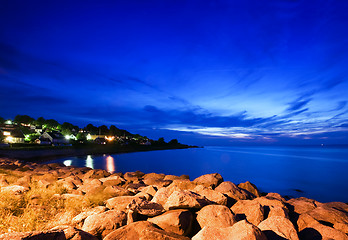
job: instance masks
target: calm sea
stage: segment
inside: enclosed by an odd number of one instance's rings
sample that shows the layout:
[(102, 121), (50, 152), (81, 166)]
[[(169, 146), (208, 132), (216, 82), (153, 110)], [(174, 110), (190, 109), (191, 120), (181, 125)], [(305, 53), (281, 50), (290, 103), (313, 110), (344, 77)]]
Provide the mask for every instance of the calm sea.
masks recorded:
[(49, 162), (58, 162), (75, 166), (85, 166), (97, 169), (103, 169), (113, 172), (124, 172), (140, 170), (145, 173), (153, 172), (177, 175), (188, 174), (191, 180), (201, 175), (209, 173), (220, 173), (226, 181), (231, 181), (237, 184), (242, 182), (249, 181), (255, 184), (263, 192), (275, 192), (292, 197), (298, 197), (302, 196), (315, 199), (322, 202), (337, 201), (348, 202), (348, 148), (320, 147), (215, 147), (192, 149), (157, 151), (107, 155), (90, 155), (83, 157), (68, 157), (54, 160)]

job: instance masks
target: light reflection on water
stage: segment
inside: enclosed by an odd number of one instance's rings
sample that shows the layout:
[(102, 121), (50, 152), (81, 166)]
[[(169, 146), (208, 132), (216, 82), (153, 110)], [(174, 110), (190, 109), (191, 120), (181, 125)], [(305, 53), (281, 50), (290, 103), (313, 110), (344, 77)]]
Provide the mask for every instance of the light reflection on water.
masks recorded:
[(106, 170), (111, 173), (114, 173), (115, 171), (115, 167), (114, 158), (112, 156), (108, 156), (107, 158), (106, 156)]
[(88, 155), (86, 161), (86, 167), (88, 167), (94, 169), (94, 161), (92, 157), (90, 156), (92, 155)]
[(72, 160), (66, 160), (62, 163), (66, 166), (71, 166), (72, 162)]
[(78, 157), (62, 161), (65, 166), (73, 166), (88, 167), (93, 169), (98, 168), (104, 169), (111, 173), (115, 173), (116, 169), (115, 159), (112, 156), (104, 154), (102, 157), (98, 156), (87, 155), (86, 157)]

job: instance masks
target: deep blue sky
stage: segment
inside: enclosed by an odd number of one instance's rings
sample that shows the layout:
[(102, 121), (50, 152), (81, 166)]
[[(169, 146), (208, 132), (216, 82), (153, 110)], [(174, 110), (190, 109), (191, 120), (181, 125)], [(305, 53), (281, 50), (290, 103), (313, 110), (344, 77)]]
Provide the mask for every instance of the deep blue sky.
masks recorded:
[(217, 144), (225, 145), (242, 143), (295, 144), (348, 143), (348, 14), (348, 1), (340, 0), (270, 0), (266, 1), (254, 0), (197, 0), (187, 1), (175, 0), (70, 1), (2, 0), (0, 6), (0, 117), (11, 118), (18, 114), (26, 114), (36, 118), (41, 116), (84, 126), (88, 123), (113, 125), (156, 139), (162, 136), (167, 140), (178, 138), (181, 142), (200, 145)]

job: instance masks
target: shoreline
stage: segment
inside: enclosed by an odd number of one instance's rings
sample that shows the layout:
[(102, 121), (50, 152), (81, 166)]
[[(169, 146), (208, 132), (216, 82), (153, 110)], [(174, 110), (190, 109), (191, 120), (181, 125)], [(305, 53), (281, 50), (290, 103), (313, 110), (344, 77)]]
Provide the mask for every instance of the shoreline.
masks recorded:
[(82, 146), (56, 147), (28, 148), (0, 149), (0, 157), (12, 159), (16, 160), (20, 160), (32, 162), (43, 162), (56, 159), (60, 157), (79, 156), (90, 155), (113, 154), (125, 153), (140, 152), (150, 151), (169, 150), (181, 149), (198, 148), (197, 146), (179, 145), (157, 146), (128, 146), (106, 145), (86, 145)]

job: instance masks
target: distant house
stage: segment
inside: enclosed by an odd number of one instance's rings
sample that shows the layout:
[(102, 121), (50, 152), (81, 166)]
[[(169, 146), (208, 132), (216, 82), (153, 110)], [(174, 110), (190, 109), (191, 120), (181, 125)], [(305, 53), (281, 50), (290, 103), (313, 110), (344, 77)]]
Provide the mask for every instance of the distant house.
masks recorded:
[(71, 133), (71, 134), (63, 136), (68, 140), (77, 140), (77, 139), (75, 135)]
[(99, 137), (95, 138), (94, 142), (98, 144), (106, 144), (107, 142), (107, 140), (103, 137)]
[(105, 135), (96, 135), (88, 134), (87, 136), (87, 140), (93, 140), (94, 141), (98, 138), (104, 138), (105, 140)]
[(151, 146), (151, 142), (147, 141), (146, 142), (142, 142), (141, 144), (147, 146)]
[(58, 146), (63, 145), (67, 145), (68, 143), (68, 141), (60, 132), (54, 131), (50, 132), (44, 132), (40, 137), (38, 142), (41, 144)]
[(7, 143), (24, 143), (25, 136), (19, 128), (2, 128), (0, 131), (3, 136), (4, 134), (4, 142)]
[(38, 126), (32, 125), (30, 127), (31, 130), (36, 132), (37, 133), (41, 134), (43, 130), (42, 126)]

